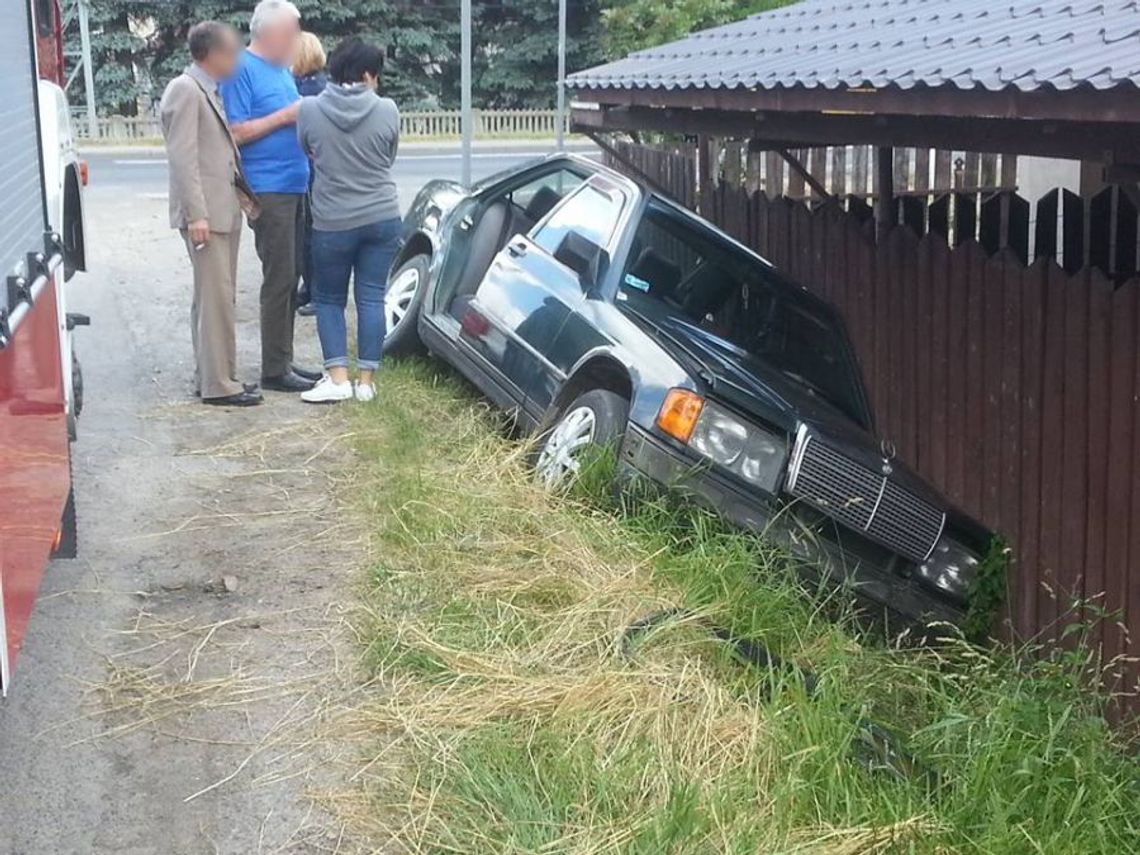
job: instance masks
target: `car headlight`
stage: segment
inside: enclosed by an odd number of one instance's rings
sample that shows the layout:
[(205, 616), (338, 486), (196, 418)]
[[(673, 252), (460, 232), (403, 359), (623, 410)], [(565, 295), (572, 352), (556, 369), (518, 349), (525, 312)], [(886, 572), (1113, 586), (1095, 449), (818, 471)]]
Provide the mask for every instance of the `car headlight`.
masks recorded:
[(720, 406), (686, 390), (671, 390), (657, 419), (658, 426), (716, 464), (732, 472), (743, 479), (770, 492), (775, 492), (784, 468), (787, 446), (785, 439), (736, 416)]
[(944, 593), (962, 605), (967, 602), (969, 590), (975, 577), (980, 560), (978, 556), (966, 547), (948, 537), (943, 537), (938, 542), (928, 559), (917, 568), (916, 576), (920, 582), (933, 589)]

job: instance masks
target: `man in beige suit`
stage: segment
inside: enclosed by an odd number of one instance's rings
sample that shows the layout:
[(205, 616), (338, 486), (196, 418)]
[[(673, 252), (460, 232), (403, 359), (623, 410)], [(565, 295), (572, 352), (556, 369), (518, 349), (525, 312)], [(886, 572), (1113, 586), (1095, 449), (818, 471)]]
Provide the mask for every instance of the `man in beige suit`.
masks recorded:
[(217, 85), (233, 73), (241, 45), (233, 28), (210, 20), (193, 26), (189, 34), (189, 47), (193, 63), (166, 87), (161, 103), (161, 117), (168, 158), (171, 226), (181, 231), (193, 266), (194, 288), (191, 316), (197, 389), (204, 403), (228, 406), (251, 406), (261, 403), (262, 395), (256, 386), (245, 385), (237, 379), (235, 328), (236, 277), (243, 209), (253, 219), (257, 214), (257, 203), (241, 175), (238, 150), (229, 130)]

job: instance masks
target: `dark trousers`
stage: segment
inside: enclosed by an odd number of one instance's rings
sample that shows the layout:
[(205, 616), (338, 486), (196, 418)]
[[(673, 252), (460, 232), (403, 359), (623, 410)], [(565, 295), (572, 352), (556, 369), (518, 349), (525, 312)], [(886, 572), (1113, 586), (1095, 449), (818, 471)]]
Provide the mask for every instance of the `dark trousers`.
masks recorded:
[(285, 375), (291, 370), (293, 359), (293, 343), (297, 290), (300, 274), (300, 248), (303, 243), (303, 194), (260, 194), (261, 215), (251, 223), (254, 233), (256, 251), (261, 261), (263, 279), (260, 295), (260, 318), (262, 361), (262, 376), (267, 378)]
[(302, 198), (302, 237), (298, 244), (298, 262), (301, 278), (301, 282), (298, 292), (297, 305), (302, 306), (311, 302), (314, 278), (313, 274), (312, 251), (312, 225), (311, 204), (308, 196)]

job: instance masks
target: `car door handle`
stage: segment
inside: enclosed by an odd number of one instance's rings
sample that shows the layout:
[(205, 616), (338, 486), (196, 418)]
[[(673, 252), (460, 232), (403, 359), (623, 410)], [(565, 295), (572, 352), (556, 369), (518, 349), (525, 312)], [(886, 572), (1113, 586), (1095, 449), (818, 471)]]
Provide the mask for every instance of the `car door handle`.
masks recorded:
[(507, 244), (507, 250), (512, 257), (520, 257), (526, 254), (527, 249), (527, 245), (525, 241), (521, 239), (516, 239)]

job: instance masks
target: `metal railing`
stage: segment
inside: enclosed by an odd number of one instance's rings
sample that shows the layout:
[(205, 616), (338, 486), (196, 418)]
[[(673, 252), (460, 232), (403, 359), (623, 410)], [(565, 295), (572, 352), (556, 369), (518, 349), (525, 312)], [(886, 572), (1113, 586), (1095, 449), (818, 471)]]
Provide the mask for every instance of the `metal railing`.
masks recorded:
[[(557, 112), (553, 110), (474, 110), (473, 114), (475, 138), (501, 139), (554, 138), (557, 132)], [(155, 141), (161, 139), (161, 125), (157, 114), (148, 113), (140, 116), (102, 116), (98, 118), (96, 141), (106, 143), (125, 143)], [(461, 133), (461, 113), (457, 110), (411, 111), (401, 113), (401, 138), (410, 140), (419, 139), (458, 138)], [(72, 127), (79, 139), (91, 141), (85, 111), (72, 109)]]

